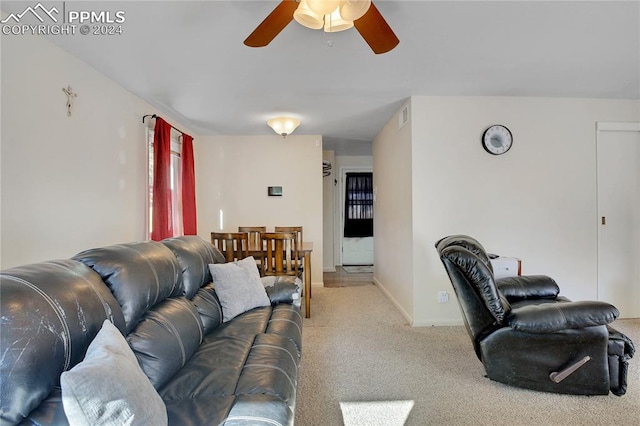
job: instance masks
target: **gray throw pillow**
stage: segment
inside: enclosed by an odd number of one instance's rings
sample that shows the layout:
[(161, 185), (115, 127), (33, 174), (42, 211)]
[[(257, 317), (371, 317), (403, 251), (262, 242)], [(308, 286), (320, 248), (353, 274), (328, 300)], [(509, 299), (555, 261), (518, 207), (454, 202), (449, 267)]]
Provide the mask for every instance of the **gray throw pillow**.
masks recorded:
[(249, 256), (236, 262), (236, 264), (246, 270), (254, 277), (260, 279), (260, 272), (257, 265), (255, 258), (253, 256)]
[(222, 264), (210, 264), (209, 267), (212, 275), (216, 293), (222, 307), (224, 323), (243, 313), (251, 309), (259, 307), (270, 306), (271, 304), (260, 278), (235, 263), (226, 263)]
[(135, 355), (118, 329), (106, 319), (101, 329), (88, 348), (84, 360), (71, 369), (61, 374), (61, 385), (63, 408), (71, 426), (80, 425), (136, 425), (140, 424), (159, 425), (167, 425), (168, 421), (166, 406), (149, 380), (141, 369)]

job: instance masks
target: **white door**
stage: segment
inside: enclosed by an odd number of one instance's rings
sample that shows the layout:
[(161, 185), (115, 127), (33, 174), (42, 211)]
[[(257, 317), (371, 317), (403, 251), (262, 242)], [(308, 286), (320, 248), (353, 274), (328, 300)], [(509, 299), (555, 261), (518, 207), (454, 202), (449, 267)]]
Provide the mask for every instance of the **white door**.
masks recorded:
[(374, 261), (374, 248), (373, 237), (364, 237), (362, 238), (343, 238), (342, 265), (372, 265)]
[(598, 210), (598, 299), (615, 305), (621, 312), (621, 317), (628, 318), (640, 317), (640, 123), (598, 123), (597, 138), (597, 188)]
[(342, 169), (341, 200), (338, 206), (341, 210), (341, 225), (340, 234), (342, 243), (341, 252), (341, 265), (372, 265), (374, 262), (374, 237), (368, 237), (350, 238), (344, 237), (345, 207), (346, 185), (346, 174), (350, 172), (371, 172), (371, 169)]

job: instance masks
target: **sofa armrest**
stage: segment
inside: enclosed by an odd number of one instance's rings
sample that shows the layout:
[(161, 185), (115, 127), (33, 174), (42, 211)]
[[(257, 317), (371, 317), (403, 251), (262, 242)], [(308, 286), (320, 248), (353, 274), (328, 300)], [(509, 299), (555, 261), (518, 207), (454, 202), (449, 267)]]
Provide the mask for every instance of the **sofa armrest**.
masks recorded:
[(582, 302), (548, 303), (540, 305), (530, 305), (512, 309), (507, 318), (507, 322), (512, 329), (532, 333), (548, 333), (568, 329), (575, 329), (610, 324), (620, 315), (618, 309), (608, 303), (595, 301), (580, 301)]
[(276, 278), (270, 282), (263, 277), (262, 281), (272, 305), (280, 304), (282, 303), (293, 304), (295, 299), (298, 298), (299, 287), (295, 282), (295, 277), (267, 277), (270, 278)]
[(496, 285), (509, 302), (531, 299), (555, 299), (558, 295), (560, 290), (555, 280), (547, 276), (541, 275), (532, 275), (528, 276), (515, 276), (496, 279)]

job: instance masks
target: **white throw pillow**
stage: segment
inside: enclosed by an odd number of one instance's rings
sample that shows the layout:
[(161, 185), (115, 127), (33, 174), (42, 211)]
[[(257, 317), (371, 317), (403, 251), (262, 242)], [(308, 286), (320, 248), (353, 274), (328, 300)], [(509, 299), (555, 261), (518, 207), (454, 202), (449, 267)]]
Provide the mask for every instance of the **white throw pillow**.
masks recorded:
[(210, 264), (209, 267), (211, 272), (216, 293), (222, 307), (224, 323), (239, 315), (249, 310), (257, 307), (270, 306), (271, 304), (263, 285), (258, 275), (257, 277), (242, 267), (234, 263), (225, 263), (221, 264)]
[(135, 355), (118, 329), (110, 321), (105, 320), (101, 329), (89, 346), (83, 361), (61, 375), (61, 385), (63, 408), (71, 426), (80, 425), (137, 425), (141, 424), (158, 425), (167, 425), (168, 421), (166, 406), (153, 386), (141, 369)]

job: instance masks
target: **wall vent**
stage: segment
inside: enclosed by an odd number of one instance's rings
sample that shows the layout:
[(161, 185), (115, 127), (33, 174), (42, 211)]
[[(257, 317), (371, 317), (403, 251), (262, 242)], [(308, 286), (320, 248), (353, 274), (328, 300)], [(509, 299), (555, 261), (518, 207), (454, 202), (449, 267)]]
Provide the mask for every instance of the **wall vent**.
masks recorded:
[(409, 110), (408, 112), (409, 107), (410, 106), (406, 105), (401, 108), (398, 118), (398, 126), (399, 130), (401, 128), (408, 123), (409, 119)]

